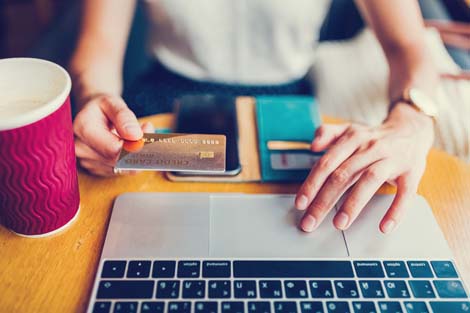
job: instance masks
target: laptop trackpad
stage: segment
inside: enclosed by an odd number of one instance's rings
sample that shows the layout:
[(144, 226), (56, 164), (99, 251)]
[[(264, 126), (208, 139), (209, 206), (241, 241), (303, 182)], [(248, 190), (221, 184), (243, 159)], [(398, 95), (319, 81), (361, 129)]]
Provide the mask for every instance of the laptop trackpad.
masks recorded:
[(159, 193), (131, 193), (119, 196), (114, 207), (103, 252), (103, 258), (148, 257), (303, 257), (347, 257), (347, 251), (342, 232), (332, 227), (333, 213), (329, 215), (318, 231), (308, 234), (298, 230), (297, 225), (302, 213), (293, 208), (293, 195), (249, 195), (243, 194), (221, 195), (189, 193), (185, 194)]
[(128, 193), (118, 197), (115, 203), (103, 252), (103, 258), (123, 258), (132, 257), (136, 258), (157, 257), (207, 257), (209, 249), (210, 194), (184, 193)]
[(293, 195), (265, 195), (261, 196), (239, 195), (211, 195), (209, 252), (211, 257), (303, 257), (307, 258), (316, 257), (344, 257), (348, 255), (342, 232), (335, 229), (332, 225), (333, 213), (329, 215), (316, 232), (306, 233), (299, 230), (297, 226), (302, 213), (293, 208)]

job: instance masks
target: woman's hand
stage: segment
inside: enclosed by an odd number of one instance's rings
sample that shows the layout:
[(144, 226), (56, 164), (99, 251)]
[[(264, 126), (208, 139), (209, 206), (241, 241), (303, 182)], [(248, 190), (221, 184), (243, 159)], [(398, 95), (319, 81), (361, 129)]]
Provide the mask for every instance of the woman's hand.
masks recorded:
[(98, 95), (91, 98), (83, 107), (77, 115), (73, 123), (75, 136), (75, 149), (80, 165), (91, 173), (100, 176), (109, 176), (113, 175), (113, 168), (116, 163), (124, 139), (129, 140), (137, 140), (143, 137), (143, 132), (154, 132), (152, 124), (148, 123), (141, 126), (133, 112), (128, 108), (122, 98), (116, 96), (106, 95)]
[(397, 193), (392, 204), (380, 223), (380, 230), (384, 233), (390, 233), (400, 221), (407, 206), (407, 202), (416, 192), (425, 168), (427, 154), (432, 145), (434, 136), (432, 119), (406, 104), (397, 104), (385, 122), (377, 127), (370, 127), (353, 124), (349, 125), (325, 125), (319, 128), (312, 144), (312, 151), (328, 150), (314, 166), (298, 193), (295, 202), (296, 207), (301, 210), (307, 210), (300, 224), (301, 229), (308, 232), (315, 230), (342, 195), (348, 191), (347, 195), (340, 210), (336, 214), (333, 221), (336, 228), (342, 230), (346, 229), (351, 225), (374, 194), (384, 182), (389, 181), (397, 186)]

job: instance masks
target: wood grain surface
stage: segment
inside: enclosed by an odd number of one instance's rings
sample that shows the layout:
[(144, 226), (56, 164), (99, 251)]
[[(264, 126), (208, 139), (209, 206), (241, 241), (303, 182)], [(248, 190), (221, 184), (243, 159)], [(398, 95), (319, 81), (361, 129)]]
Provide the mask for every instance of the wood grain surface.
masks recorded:
[[(291, 184), (276, 185), (272, 184), (244, 183), (200, 183), (170, 182), (160, 173), (147, 172), (136, 175), (108, 178), (97, 178), (81, 172), (79, 178), (81, 197), (81, 210), (77, 220), (65, 231), (54, 236), (41, 239), (29, 239), (18, 236), (0, 226), (0, 312), (85, 312), (103, 244), (113, 202), (116, 196), (125, 192), (219, 192), (274, 193), (294, 193), (299, 185)], [(470, 281), (470, 166), (440, 151), (432, 150), (429, 156), (427, 169), (418, 191), (428, 200), (453, 252), (461, 273), (468, 285)], [(172, 117), (166, 114), (145, 119), (163, 127), (169, 125)]]

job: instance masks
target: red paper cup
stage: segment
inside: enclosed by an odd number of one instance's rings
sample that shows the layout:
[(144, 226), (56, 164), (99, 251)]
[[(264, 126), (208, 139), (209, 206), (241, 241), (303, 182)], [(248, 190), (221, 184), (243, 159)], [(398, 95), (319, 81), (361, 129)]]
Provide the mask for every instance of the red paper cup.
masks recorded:
[(79, 213), (79, 195), (70, 102), (71, 80), (66, 71), (56, 64), (43, 60), (23, 58), (0, 59), (0, 221), (8, 228), (18, 234), (26, 236), (43, 236), (55, 233), (69, 225)]

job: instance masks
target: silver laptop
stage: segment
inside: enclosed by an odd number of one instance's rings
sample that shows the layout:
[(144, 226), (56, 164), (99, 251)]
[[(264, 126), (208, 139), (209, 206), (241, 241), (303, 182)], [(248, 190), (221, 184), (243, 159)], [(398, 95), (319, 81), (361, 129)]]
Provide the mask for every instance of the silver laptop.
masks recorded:
[(405, 219), (391, 235), (384, 235), (379, 232), (378, 223), (393, 199), (392, 196), (375, 195), (355, 223), (346, 231), (338, 231), (332, 225), (333, 211), (314, 233), (305, 233), (296, 228), (302, 213), (293, 208), (293, 195), (202, 194), (198, 193), (126, 193), (116, 199), (87, 312), (252, 313), (260, 313), (385, 312), (470, 312), (468, 293), (460, 278), (451, 253), (426, 201), (418, 195), (410, 205)]

